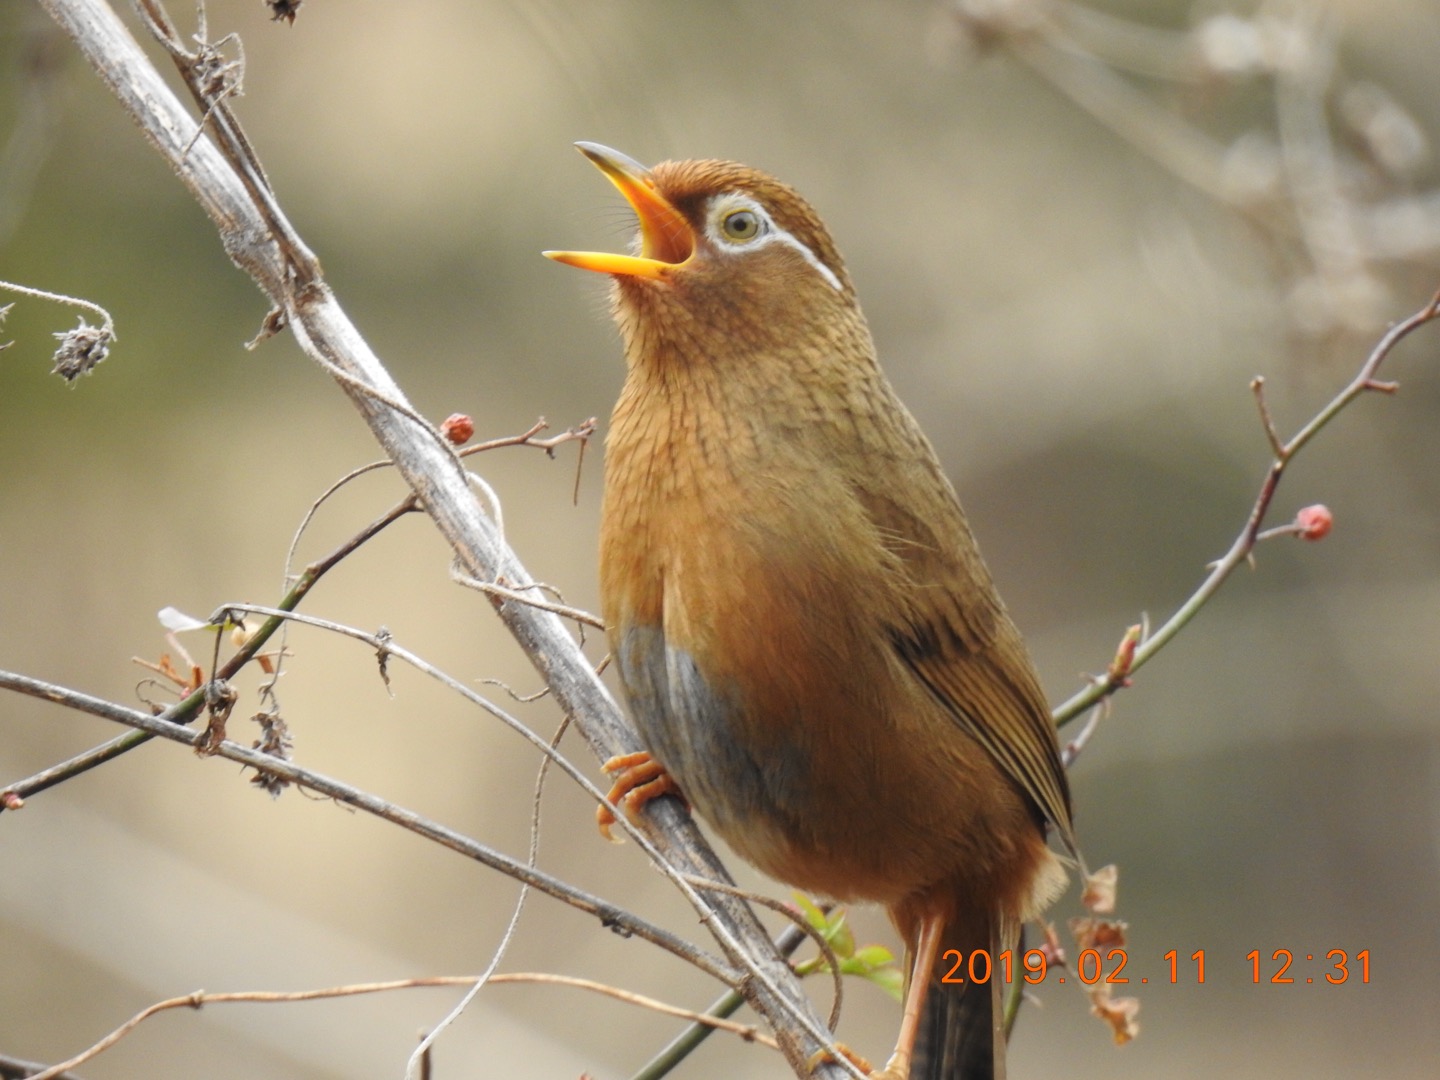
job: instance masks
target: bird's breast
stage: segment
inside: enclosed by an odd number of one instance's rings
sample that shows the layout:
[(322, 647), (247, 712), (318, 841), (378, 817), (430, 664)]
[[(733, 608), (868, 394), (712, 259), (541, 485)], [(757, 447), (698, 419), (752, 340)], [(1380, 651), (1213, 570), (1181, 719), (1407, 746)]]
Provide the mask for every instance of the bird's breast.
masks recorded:
[[(832, 880), (827, 874), (857, 835), (822, 808), (852, 805), (870, 823), (877, 793), (888, 790), (881, 763), (894, 761), (895, 727), (934, 709), (900, 668), (880, 625), (884, 609), (901, 592), (885, 541), (842, 471), (813, 447), (823, 428), (809, 439), (767, 434), (744, 417), (696, 415), (661, 400), (636, 410), (622, 398), (607, 442), (606, 485), (601, 537), (601, 589), (612, 649), (634, 721), (646, 746), (677, 780), (691, 802), (742, 855), (777, 877), (833, 894), (849, 891), (857, 879), (852, 867)], [(799, 869), (807, 857), (816, 864), (814, 874)]]

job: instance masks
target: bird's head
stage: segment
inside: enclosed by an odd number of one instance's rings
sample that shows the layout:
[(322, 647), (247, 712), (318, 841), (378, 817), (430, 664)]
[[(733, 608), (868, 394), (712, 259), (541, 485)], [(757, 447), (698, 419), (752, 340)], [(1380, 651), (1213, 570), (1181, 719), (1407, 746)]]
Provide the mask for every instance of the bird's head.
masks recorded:
[(639, 233), (630, 254), (547, 250), (546, 256), (563, 263), (613, 276), (618, 317), (633, 355), (637, 342), (690, 341), (708, 352), (788, 349), (800, 344), (833, 345), (837, 330), (862, 324), (850, 279), (831, 238), (816, 212), (796, 191), (763, 172), (737, 163), (717, 160), (669, 161), (648, 169), (627, 156), (599, 144), (583, 142), (576, 145), (623, 194), (639, 218)]

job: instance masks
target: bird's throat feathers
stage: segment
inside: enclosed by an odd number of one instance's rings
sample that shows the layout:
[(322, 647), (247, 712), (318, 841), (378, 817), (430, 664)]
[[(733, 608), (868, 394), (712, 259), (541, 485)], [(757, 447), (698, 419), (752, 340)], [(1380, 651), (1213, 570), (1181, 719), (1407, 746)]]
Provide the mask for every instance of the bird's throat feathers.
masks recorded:
[(686, 272), (661, 281), (616, 277), (612, 295), (614, 317), (622, 335), (628, 367), (679, 367), (698, 373), (707, 368), (734, 374), (752, 373), (768, 379), (783, 379), (787, 373), (848, 363), (873, 363), (874, 349), (866, 323), (853, 295), (836, 291), (807, 265), (781, 251), (770, 267), (687, 267)]

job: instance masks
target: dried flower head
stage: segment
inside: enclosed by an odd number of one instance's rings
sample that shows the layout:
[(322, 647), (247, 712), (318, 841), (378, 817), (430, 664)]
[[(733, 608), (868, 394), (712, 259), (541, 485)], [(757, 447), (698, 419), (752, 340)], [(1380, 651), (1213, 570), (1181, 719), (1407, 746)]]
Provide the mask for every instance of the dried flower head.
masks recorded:
[(107, 357), (115, 335), (109, 326), (101, 327), (92, 327), (82, 318), (77, 328), (53, 335), (61, 343), (55, 352), (53, 372), (72, 384), (79, 376), (88, 374)]
[(272, 14), (272, 21), (279, 21), (283, 20), (292, 26), (304, 0), (266, 0)]
[[(293, 741), (285, 721), (275, 712), (256, 713), (251, 719), (261, 726), (261, 737), (252, 744), (252, 748), (264, 754), (286, 761), (291, 760)], [(261, 787), (277, 798), (290, 782), (270, 773), (259, 771), (250, 781), (255, 785)]]

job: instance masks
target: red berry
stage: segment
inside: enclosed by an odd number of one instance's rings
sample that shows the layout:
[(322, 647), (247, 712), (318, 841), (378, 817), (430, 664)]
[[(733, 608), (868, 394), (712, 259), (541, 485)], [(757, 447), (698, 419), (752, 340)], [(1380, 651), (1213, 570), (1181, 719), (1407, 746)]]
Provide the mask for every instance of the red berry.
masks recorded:
[(1302, 509), (1297, 513), (1295, 521), (1299, 536), (1303, 539), (1313, 541), (1322, 539), (1330, 533), (1333, 525), (1333, 515), (1329, 508), (1320, 503)]
[(472, 418), (466, 414), (456, 413), (448, 417), (442, 424), (440, 429), (445, 438), (455, 445), (465, 445), (474, 435), (474, 424)]

